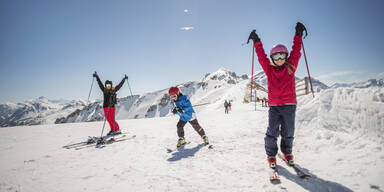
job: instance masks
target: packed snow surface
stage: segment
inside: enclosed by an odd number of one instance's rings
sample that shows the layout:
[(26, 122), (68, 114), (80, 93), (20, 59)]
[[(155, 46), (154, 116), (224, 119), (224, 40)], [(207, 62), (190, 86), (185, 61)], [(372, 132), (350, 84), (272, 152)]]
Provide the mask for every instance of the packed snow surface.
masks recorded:
[[(281, 179), (281, 184), (274, 185), (269, 182), (269, 174), (264, 147), (264, 137), (268, 122), (268, 109), (258, 105), (256, 111), (253, 103), (243, 104), (240, 99), (234, 100), (230, 114), (224, 114), (224, 108), (221, 100), (200, 108), (196, 107), (197, 117), (213, 145), (213, 150), (201, 145), (202, 140), (188, 123), (185, 128), (186, 139), (191, 142), (183, 150), (167, 153), (166, 148), (174, 149), (177, 141), (176, 124), (178, 120), (177, 116), (158, 117), (145, 119), (118, 120), (123, 132), (137, 136), (132, 139), (108, 145), (103, 148), (90, 147), (78, 150), (61, 148), (65, 145), (86, 140), (88, 136), (99, 136), (104, 122), (71, 123), (63, 124), (0, 128), (0, 191), (29, 191), (33, 192), (78, 191), (184, 191), (237, 191), (241, 192), (252, 191), (312, 191), (316, 192), (329, 191), (339, 192), (346, 191), (384, 191), (383, 177), (384, 173), (383, 130), (383, 90), (379, 88), (360, 89), (338, 88), (317, 93), (315, 99), (310, 95), (301, 97), (297, 108), (295, 140), (293, 149), (296, 161), (313, 178), (306, 180), (300, 179), (280, 159), (278, 162)], [(219, 94), (240, 97), (237, 89), (234, 88)], [(192, 96), (191, 101), (196, 102)]]

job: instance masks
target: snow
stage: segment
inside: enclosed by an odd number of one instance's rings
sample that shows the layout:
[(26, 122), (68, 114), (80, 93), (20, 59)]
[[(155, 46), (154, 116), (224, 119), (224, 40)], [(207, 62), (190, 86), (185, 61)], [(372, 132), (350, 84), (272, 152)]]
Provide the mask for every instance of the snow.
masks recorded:
[[(278, 160), (282, 183), (277, 185), (270, 185), (264, 145), (264, 137), (268, 123), (268, 108), (263, 108), (259, 103), (255, 112), (253, 103), (246, 104), (242, 103), (248, 81), (235, 78), (237, 84), (227, 84), (231, 76), (224, 75), (224, 80), (218, 79), (227, 72), (223, 70), (218, 73), (209, 75), (202, 80), (208, 84), (203, 88), (198, 88), (198, 81), (179, 85), (183, 92), (190, 94), (191, 104), (211, 103), (195, 108), (199, 122), (205, 130), (215, 149), (210, 149), (201, 146), (202, 140), (188, 123), (185, 128), (186, 139), (192, 142), (183, 150), (168, 154), (165, 148), (174, 148), (177, 142), (176, 125), (179, 117), (169, 114), (163, 117), (156, 116), (160, 113), (158, 106), (154, 118), (118, 120), (122, 130), (130, 135), (137, 135), (134, 139), (112, 144), (100, 149), (92, 147), (79, 150), (61, 148), (66, 144), (84, 141), (88, 136), (99, 136), (103, 125), (102, 121), (94, 122), (0, 128), (0, 191), (170, 191), (291, 191), (312, 191), (316, 192), (329, 191), (384, 191), (384, 184), (382, 178), (384, 174), (384, 136), (384, 91), (382, 87), (352, 88), (354, 87), (319, 89), (313, 99), (311, 94), (298, 98), (295, 139), (293, 151), (297, 162), (304, 170), (312, 173), (312, 178), (308, 180), (299, 179), (290, 168)], [(157, 105), (166, 89), (139, 98), (144, 105)], [(224, 99), (233, 100), (230, 114), (224, 114)], [(132, 115), (131, 111), (127, 110), (119, 112), (120, 117)], [(132, 105), (132, 99), (127, 99), (121, 102), (131, 102), (124, 106)], [(147, 114), (147, 108), (138, 108), (134, 110), (143, 111)]]

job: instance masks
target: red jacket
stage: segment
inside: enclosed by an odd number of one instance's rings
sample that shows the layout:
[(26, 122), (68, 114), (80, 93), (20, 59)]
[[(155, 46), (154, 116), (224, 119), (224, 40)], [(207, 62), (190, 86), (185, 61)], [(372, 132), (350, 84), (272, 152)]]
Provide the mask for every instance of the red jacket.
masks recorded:
[(260, 63), (267, 77), (268, 85), (268, 104), (271, 106), (280, 106), (290, 104), (297, 104), (296, 96), (295, 79), (295, 72), (301, 55), (300, 51), (302, 46), (302, 37), (295, 35), (293, 43), (292, 50), (288, 58), (288, 63), (280, 67), (272, 65), (263, 48), (262, 42), (258, 42), (254, 44), (255, 49)]

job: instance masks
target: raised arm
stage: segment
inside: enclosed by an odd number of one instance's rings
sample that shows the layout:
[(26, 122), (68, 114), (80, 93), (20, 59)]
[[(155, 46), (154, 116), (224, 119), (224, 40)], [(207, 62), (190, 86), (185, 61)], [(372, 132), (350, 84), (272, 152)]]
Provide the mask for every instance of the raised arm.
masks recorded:
[(101, 90), (104, 92), (104, 88), (105, 90), (104, 86), (96, 72), (93, 74), (93, 77), (95, 77)]
[(292, 64), (294, 67), (293, 72), (297, 69), (298, 63), (301, 56), (301, 52), (302, 42), (302, 37), (295, 35), (294, 38), (293, 42), (292, 51), (291, 51), (288, 59), (288, 63)]
[(126, 79), (127, 81), (128, 78), (126, 74), (125, 76), (119, 84), (115, 87), (115, 91), (117, 92), (123, 85)]
[(296, 28), (295, 26), (296, 31), (293, 42), (292, 50), (288, 59), (288, 62), (293, 65), (294, 65), (294, 69), (293, 73), (295, 71), (298, 65), (299, 60), (301, 56), (302, 40), (302, 36), (304, 31), (305, 31), (307, 35), (307, 31), (305, 27), (302, 23), (298, 22), (297, 21)]
[(263, 69), (266, 74), (268, 74), (268, 67), (270, 62), (263, 48), (262, 41), (261, 43), (260, 39), (256, 33), (256, 30), (253, 30), (250, 35), (249, 38), (250, 39), (252, 39), (254, 43), (254, 48), (258, 58), (258, 60)]

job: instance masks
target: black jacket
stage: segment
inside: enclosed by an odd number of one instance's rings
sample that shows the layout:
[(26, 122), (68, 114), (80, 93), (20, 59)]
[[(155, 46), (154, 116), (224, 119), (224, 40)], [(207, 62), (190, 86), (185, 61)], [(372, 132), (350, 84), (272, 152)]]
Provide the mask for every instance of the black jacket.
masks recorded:
[(97, 81), (101, 90), (102, 90), (104, 94), (104, 98), (103, 107), (115, 107), (115, 105), (117, 102), (117, 97), (116, 93), (123, 85), (125, 81), (125, 79), (122, 80), (116, 87), (112, 87), (110, 90), (106, 89), (98, 76), (96, 76)]

